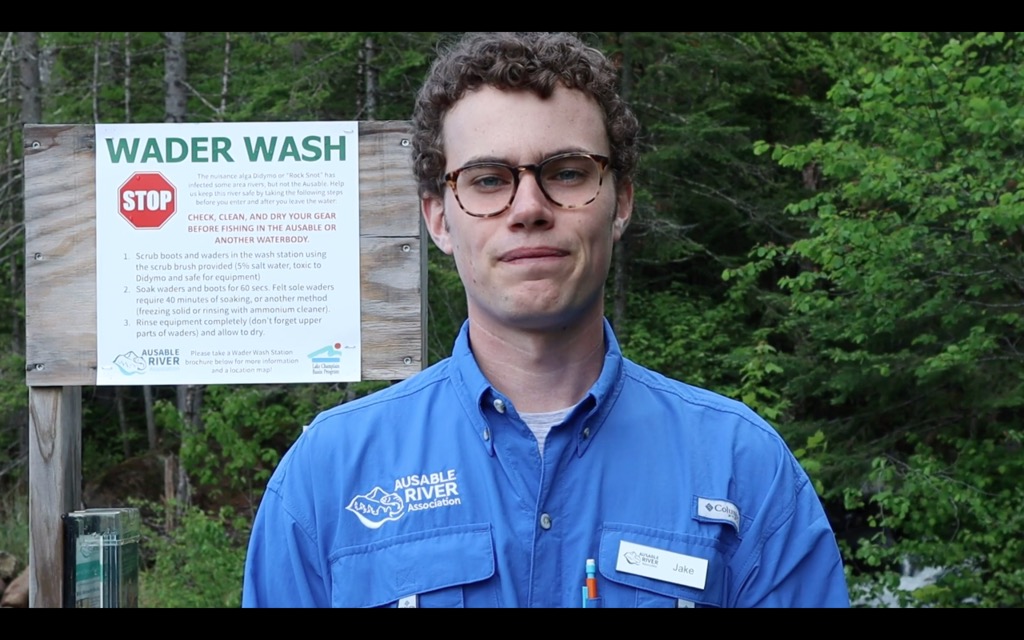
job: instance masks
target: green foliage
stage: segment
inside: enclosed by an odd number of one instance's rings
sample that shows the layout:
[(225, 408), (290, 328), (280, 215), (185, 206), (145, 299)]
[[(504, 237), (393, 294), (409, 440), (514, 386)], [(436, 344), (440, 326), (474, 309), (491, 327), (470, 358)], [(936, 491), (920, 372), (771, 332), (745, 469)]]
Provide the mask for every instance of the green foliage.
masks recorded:
[(205, 388), (202, 412), (202, 429), (186, 429), (175, 405), (167, 401), (158, 401), (154, 409), (161, 428), (180, 437), (180, 457), (191, 478), (203, 488), (203, 493), (216, 503), (224, 498), (239, 497), (254, 511), (265, 485), (281, 456), (319, 412), (342, 401), (365, 395), (387, 384), (379, 382), (364, 382), (345, 385), (259, 385), (233, 386), (212, 385)]
[(265, 484), (278, 460), (281, 440), (287, 443), (301, 433), (302, 419), (295, 417), (273, 391), (252, 386), (237, 388), (210, 385), (206, 390), (201, 431), (183, 433), (181, 453), (183, 463), (200, 484), (217, 485), (226, 481), (227, 488), (254, 491)]
[[(409, 119), (412, 109), (412, 101), (421, 78), (429, 63), (428, 50), (438, 34), (427, 32), (264, 32), (235, 35), (236, 48), (231, 62), (236, 70), (230, 92), (231, 108), (228, 118), (243, 121), (281, 120), (326, 120)], [(367, 112), (366, 55), (372, 45), (372, 67), (377, 73), (377, 105), (372, 117)], [(214, 95), (221, 91), (218, 75), (210, 74), (208, 92)]]
[(167, 537), (156, 536), (149, 532), (146, 552), (152, 554), (152, 567), (140, 574), (140, 606), (158, 608), (238, 608), (241, 604), (241, 588), (249, 518), (236, 518), (229, 509), (213, 515), (195, 509), (185, 511), (180, 526)]
[(164, 90), (163, 36), (157, 32), (41, 32), (40, 50), (44, 52), (51, 69), (44, 97), (44, 122), (61, 123), (127, 122), (163, 122), (164, 110), (163, 98)]
[(867, 393), (884, 402), (895, 402), (879, 387), (946, 389), (983, 411), (1021, 405), (1019, 358), (1004, 340), (1020, 331), (1019, 290), (1024, 281), (1018, 234), (1024, 219), (1018, 182), (1023, 170), (1020, 140), (997, 133), (1024, 119), (1024, 109), (1014, 97), (1019, 94), (1019, 46), (997, 34), (939, 43), (916, 34), (888, 34), (882, 37), (879, 54), (889, 57), (872, 67), (860, 67), (837, 83), (829, 95), (837, 107), (834, 137), (800, 146), (774, 146), (773, 157), (783, 166), (799, 169), (819, 165), (829, 187), (789, 207), (790, 215), (807, 223), (808, 235), (791, 243), (778, 259), (790, 272), (779, 280), (793, 313), (781, 327), (815, 352), (796, 352), (806, 360), (828, 362), (830, 374), (811, 368), (804, 393), (823, 383), (832, 403), (862, 402)]
[(1017, 37), (1000, 34), (888, 34), (835, 34), (836, 53), (827, 67), (837, 78), (829, 94), (831, 109), (822, 111), (831, 134), (801, 145), (757, 143), (753, 150), (803, 174), (808, 191), (785, 212), (803, 230), (786, 244), (765, 243), (750, 253), (747, 265), (725, 272), (742, 296), (771, 282), (778, 286), (758, 298), (776, 313), (765, 335), (778, 349), (777, 362), (785, 373), (784, 397), (792, 404), (794, 434), (822, 432), (846, 455), (821, 467), (831, 500), (844, 495), (847, 514), (863, 516), (873, 532), (848, 552), (853, 584), (892, 589), (904, 561), (948, 568), (937, 584), (910, 596), (915, 604), (1019, 606), (1021, 550), (1018, 540), (1022, 495), (1016, 488), (1024, 478), (1016, 433), (1024, 408), (1022, 357), (1016, 347), (1022, 324), (1024, 196), (1019, 184), (1024, 172), (1024, 108), (1020, 101), (1024, 55)]
[[(377, 71), (377, 108), (373, 119), (407, 119), (419, 80), (430, 61), (430, 47), (439, 35), (431, 32), (188, 32), (186, 38), (190, 121), (370, 120), (366, 111), (366, 50), (373, 43), (372, 67)], [(164, 120), (164, 35), (159, 32), (44, 32), (41, 47), (53, 62), (44, 108), (49, 122), (159, 122)]]
[(465, 292), (452, 258), (444, 254), (431, 243), (428, 252), (428, 351), (429, 365), (450, 355), (452, 346), (460, 328), (467, 315)]
[(824, 457), (827, 452), (827, 442), (824, 433), (820, 430), (806, 438), (804, 445), (793, 449), (793, 453), (811, 479), (819, 496), (823, 496), (825, 493), (824, 486), (818, 475), (825, 464)]
[(732, 352), (731, 359), (740, 359), (741, 385), (733, 391), (726, 389), (725, 393), (738, 398), (769, 421), (778, 422), (784, 415), (788, 407), (788, 401), (777, 389), (776, 379), (785, 371), (776, 361), (775, 355), (777, 350), (767, 342), (762, 340), (751, 347), (739, 347)]
[(815, 134), (817, 123), (810, 108), (813, 96), (824, 93), (823, 76), (813, 68), (821, 64), (807, 53), (822, 49), (821, 37), (800, 34), (629, 32), (609, 34), (603, 46), (627, 64), (632, 83), (631, 99), (642, 125), (643, 155), (637, 175), (637, 206), (627, 239), (631, 276), (639, 290), (662, 290), (670, 283), (684, 282), (712, 298), (725, 292), (720, 277), (723, 268), (738, 266), (749, 249), (762, 239), (787, 236), (787, 225), (771, 215), (794, 196), (795, 181), (766, 158), (750, 153), (753, 142), (761, 137), (789, 143), (807, 140)]
[(23, 431), (26, 427), (23, 418), (27, 413), (28, 390), (24, 382), (24, 357), (15, 353), (8, 352), (0, 356), (0, 419), (4, 420), (0, 427), (0, 468), (6, 468), (6, 474), (0, 474), (0, 491), (6, 486), (3, 476), (9, 474), (6, 479), (15, 484), (19, 481), (28, 477), (27, 465), (18, 462), (22, 444)]
[(28, 498), (27, 492), (20, 488), (0, 492), (0, 552), (5, 552), (12, 555), (17, 561), (16, 575), (27, 566), (29, 558), (29, 521)]
[(735, 373), (728, 370), (724, 363), (731, 347), (731, 336), (720, 329), (736, 322), (736, 318), (730, 316), (732, 310), (726, 306), (713, 307), (709, 301), (688, 293), (678, 284), (663, 292), (634, 292), (629, 295), (630, 309), (643, 309), (644, 313), (636, 316), (621, 337), (623, 353), (632, 359), (667, 375), (700, 386), (719, 386), (737, 381)]
[(857, 567), (888, 570), (859, 572), (852, 584), (856, 592), (876, 596), (883, 585), (892, 585), (894, 574), (909, 557), (916, 566), (944, 567), (944, 571), (933, 586), (907, 595), (906, 605), (1008, 607), (1024, 606), (1024, 545), (1018, 535), (1024, 525), (1024, 490), (1018, 482), (1024, 474), (1021, 433), (1007, 432), (998, 437), (979, 440), (941, 438), (933, 446), (920, 441), (905, 462), (892, 458), (876, 458), (872, 466), (870, 491), (848, 491), (847, 505), (852, 508), (868, 508), (870, 526), (878, 532), (862, 542), (851, 556)]

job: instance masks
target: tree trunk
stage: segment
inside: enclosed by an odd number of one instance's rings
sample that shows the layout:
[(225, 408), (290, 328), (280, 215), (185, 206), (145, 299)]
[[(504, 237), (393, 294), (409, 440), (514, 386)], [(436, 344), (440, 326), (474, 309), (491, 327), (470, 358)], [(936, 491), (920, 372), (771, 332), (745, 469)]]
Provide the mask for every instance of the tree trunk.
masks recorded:
[(100, 121), (99, 105), (100, 89), (100, 58), (101, 36), (98, 31), (94, 36), (93, 57), (93, 71), (91, 91), (92, 98), (93, 122), (96, 123)]
[(164, 459), (164, 501), (165, 533), (171, 532), (176, 526), (176, 520), (175, 516), (176, 512), (176, 485), (174, 477), (178, 469), (176, 458), (173, 454), (168, 454)]
[[(627, 267), (628, 259), (628, 226), (618, 244), (614, 255), (613, 266), (612, 291), (613, 307), (611, 323), (621, 338), (626, 332)], [(627, 103), (630, 101), (634, 82), (632, 67), (632, 44), (629, 32), (621, 32), (619, 36), (622, 54), (620, 75), (620, 94)]]
[[(181, 123), (187, 119), (187, 70), (185, 44), (186, 36), (185, 32), (165, 32), (165, 122)], [(178, 402), (177, 406), (182, 422), (182, 448), (190, 437), (202, 428), (200, 417), (203, 387), (198, 385), (183, 385), (177, 387)], [(176, 481), (177, 506), (180, 514), (191, 504), (191, 488), (187, 472), (184, 466), (183, 457), (179, 452), (177, 460), (178, 471)]]
[(115, 389), (115, 403), (122, 443), (123, 455), (126, 460), (130, 457), (131, 453), (130, 446), (130, 437), (124, 399), (125, 387), (118, 385)]
[(230, 74), (231, 46), (232, 42), (231, 37), (231, 32), (225, 32), (224, 60), (222, 78), (221, 98), (219, 108), (218, 119), (222, 122), (226, 114)]
[(364, 120), (375, 120), (378, 106), (378, 95), (379, 87), (377, 70), (374, 64), (374, 60), (376, 53), (376, 47), (375, 42), (372, 36), (367, 36), (364, 41), (363, 54), (363, 62), (365, 93), (365, 97)]
[(165, 122), (185, 122), (187, 117), (187, 107), (188, 97), (186, 84), (187, 80), (187, 59), (185, 47), (186, 32), (164, 32), (165, 42), (165, 73), (164, 77), (165, 95)]
[(129, 124), (132, 120), (131, 107), (131, 66), (132, 62), (131, 51), (131, 32), (125, 32), (124, 41), (124, 115), (124, 122)]
[(18, 32), (18, 57), (20, 62), (21, 82), (21, 124), (35, 124), (41, 122), (42, 105), (39, 60), (39, 32)]
[[(182, 430), (181, 439), (183, 448), (187, 440), (202, 430), (201, 411), (204, 387), (200, 385), (179, 385), (177, 389), (178, 395), (178, 408), (182, 421)], [(177, 484), (176, 489), (178, 513), (178, 521), (186, 508), (191, 504), (192, 490), (183, 455), (177, 455)]]
[[(39, 59), (39, 32), (18, 32), (17, 39), (21, 92), (21, 124), (36, 124), (42, 122), (42, 90)], [(29, 422), (26, 410), (14, 412), (11, 418), (11, 425), (20, 432), (19, 445), (19, 459), (27, 460), (29, 456)], [(15, 353), (23, 355), (25, 350), (24, 329), (20, 310), (15, 306), (10, 311), (12, 319), (11, 348)], [(10, 290), (15, 297), (23, 294), (22, 268), (17, 263), (16, 257), (12, 256)], [(10, 214), (3, 216), (6, 224), (20, 224), (23, 220), (23, 211), (19, 202), (10, 203)], [(21, 191), (21, 179), (11, 182), (15, 190)], [(8, 167), (13, 171), (16, 164), (13, 157), (9, 157)], [(19, 171), (22, 177), (24, 171)], [(2, 194), (6, 201), (6, 194)]]
[(157, 450), (158, 446), (158, 436), (156, 428), (153, 400), (153, 394), (151, 385), (143, 385), (144, 410), (146, 422), (148, 447), (151, 452)]

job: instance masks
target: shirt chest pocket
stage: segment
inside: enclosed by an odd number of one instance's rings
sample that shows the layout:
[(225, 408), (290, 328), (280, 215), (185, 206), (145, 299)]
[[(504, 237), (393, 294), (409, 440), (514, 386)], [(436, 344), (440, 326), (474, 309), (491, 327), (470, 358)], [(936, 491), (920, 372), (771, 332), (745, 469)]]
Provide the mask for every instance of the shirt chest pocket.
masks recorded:
[(695, 607), (725, 607), (728, 573), (726, 568), (729, 551), (719, 540), (690, 534), (670, 532), (619, 523), (606, 523), (602, 529), (597, 565), (600, 576), (599, 591), (603, 607), (650, 608)]
[(489, 602), (486, 594), (493, 591), (480, 585), (494, 576), (495, 568), (494, 547), (489, 524), (472, 524), (435, 529), (387, 538), (368, 544), (339, 549), (329, 558), (332, 581), (332, 607), (381, 607), (413, 604), (420, 607), (464, 607), (470, 598), (474, 606), (495, 606), (497, 601)]

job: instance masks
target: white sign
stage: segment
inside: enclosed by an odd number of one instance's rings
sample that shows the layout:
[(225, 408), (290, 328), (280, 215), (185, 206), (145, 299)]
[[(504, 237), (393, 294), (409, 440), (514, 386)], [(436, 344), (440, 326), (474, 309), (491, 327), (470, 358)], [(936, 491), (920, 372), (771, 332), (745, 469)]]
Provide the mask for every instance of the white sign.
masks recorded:
[(359, 241), (358, 122), (305, 122), (293, 123), (96, 124), (97, 385), (339, 382), (360, 380), (361, 363)]

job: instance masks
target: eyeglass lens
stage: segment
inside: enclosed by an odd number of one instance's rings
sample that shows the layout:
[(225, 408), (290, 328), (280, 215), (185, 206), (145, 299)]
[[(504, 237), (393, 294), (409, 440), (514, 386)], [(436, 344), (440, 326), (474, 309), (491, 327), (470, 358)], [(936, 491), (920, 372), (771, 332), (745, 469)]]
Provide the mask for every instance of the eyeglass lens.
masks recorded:
[(551, 157), (538, 165), (515, 168), (501, 164), (484, 163), (466, 166), (459, 171), (455, 185), (457, 198), (465, 211), (473, 215), (495, 215), (508, 207), (514, 198), (518, 185), (520, 171), (532, 171), (538, 179), (541, 190), (554, 204), (566, 208), (581, 207), (593, 201), (598, 194), (602, 183), (603, 166), (591, 156), (582, 154)]

